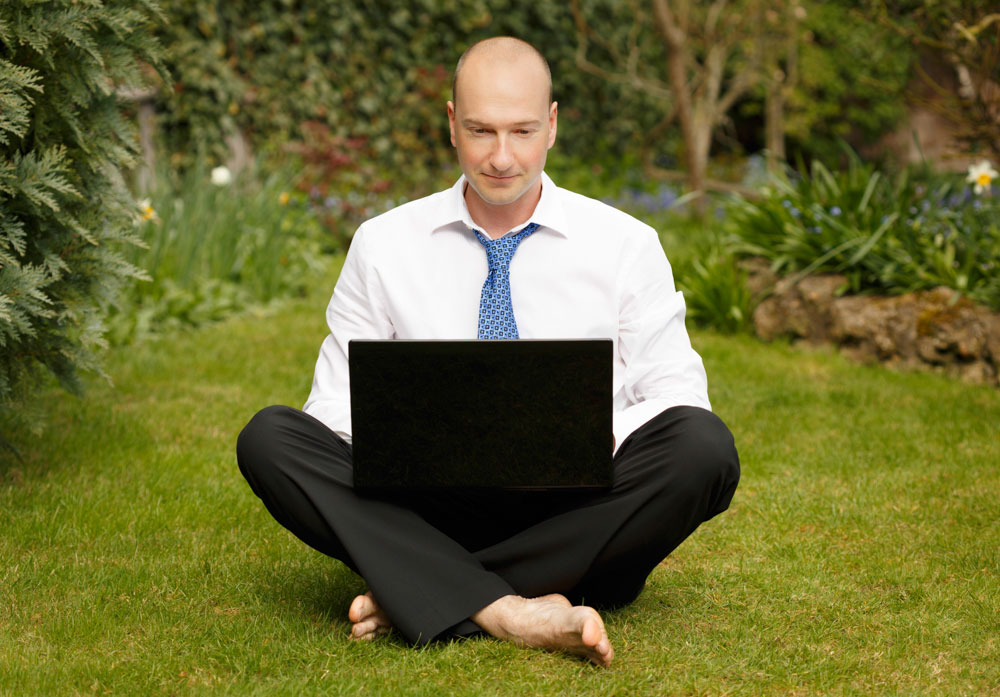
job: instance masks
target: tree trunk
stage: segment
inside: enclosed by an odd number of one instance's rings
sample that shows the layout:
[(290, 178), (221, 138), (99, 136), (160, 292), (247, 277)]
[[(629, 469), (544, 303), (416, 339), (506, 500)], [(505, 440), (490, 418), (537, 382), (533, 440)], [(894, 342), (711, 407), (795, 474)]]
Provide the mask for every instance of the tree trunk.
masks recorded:
[(711, 118), (700, 109), (695, 112), (692, 137), (686, 141), (686, 157), (689, 170), (689, 187), (692, 192), (701, 194), (694, 200), (695, 210), (700, 214), (704, 213), (706, 200), (704, 194), (706, 187), (707, 169), (709, 158), (714, 125)]
[(784, 84), (776, 77), (772, 77), (767, 84), (767, 90), (765, 98), (765, 146), (767, 153), (768, 170), (775, 171), (786, 159), (784, 131)]

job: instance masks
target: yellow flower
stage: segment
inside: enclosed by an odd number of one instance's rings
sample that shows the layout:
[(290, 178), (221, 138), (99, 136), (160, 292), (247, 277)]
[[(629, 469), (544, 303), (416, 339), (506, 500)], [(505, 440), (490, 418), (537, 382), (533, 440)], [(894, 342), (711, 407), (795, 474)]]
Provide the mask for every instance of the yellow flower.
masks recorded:
[(152, 206), (149, 198), (146, 198), (139, 201), (140, 216), (142, 221), (151, 221), (158, 222), (159, 219), (155, 210)]
[(284, 206), (288, 204), (290, 199), (290, 193), (282, 191), (278, 197), (280, 205)]
[(974, 190), (976, 194), (981, 194), (990, 188), (993, 179), (997, 178), (1000, 174), (994, 169), (991, 162), (985, 159), (976, 164), (970, 165), (968, 172), (967, 181), (974, 184)]

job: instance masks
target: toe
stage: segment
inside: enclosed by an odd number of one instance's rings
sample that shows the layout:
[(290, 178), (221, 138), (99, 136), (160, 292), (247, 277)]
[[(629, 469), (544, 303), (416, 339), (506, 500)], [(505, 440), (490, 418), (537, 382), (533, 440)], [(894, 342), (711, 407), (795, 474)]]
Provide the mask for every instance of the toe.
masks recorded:
[(357, 596), (352, 602), (348, 613), (349, 619), (353, 622), (359, 622), (375, 613), (377, 609), (372, 599), (369, 594)]
[(353, 624), (351, 634), (353, 638), (358, 639), (372, 638), (379, 625), (373, 621), (369, 620), (364, 620)]

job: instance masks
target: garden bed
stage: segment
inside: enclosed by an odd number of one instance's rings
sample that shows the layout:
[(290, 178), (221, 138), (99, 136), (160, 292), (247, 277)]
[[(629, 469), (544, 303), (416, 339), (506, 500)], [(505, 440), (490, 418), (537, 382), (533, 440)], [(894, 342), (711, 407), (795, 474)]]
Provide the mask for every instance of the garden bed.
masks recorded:
[(950, 289), (942, 287), (892, 296), (860, 295), (839, 295), (849, 285), (846, 276), (836, 274), (778, 277), (772, 273), (766, 260), (754, 259), (742, 263), (748, 274), (748, 284), (753, 292), (762, 294), (772, 290), (757, 306), (753, 314), (755, 333), (765, 341), (785, 337), (813, 344), (834, 344), (847, 356), (863, 362), (881, 362), (894, 366), (942, 371), (972, 383), (1000, 386), (1000, 314), (973, 302)]

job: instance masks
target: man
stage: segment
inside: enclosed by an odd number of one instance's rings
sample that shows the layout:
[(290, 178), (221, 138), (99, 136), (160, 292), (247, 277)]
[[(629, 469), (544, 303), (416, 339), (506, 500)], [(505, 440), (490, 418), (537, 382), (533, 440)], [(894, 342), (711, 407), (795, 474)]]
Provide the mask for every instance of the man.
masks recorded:
[[(606, 667), (614, 654), (597, 606), (622, 606), (638, 597), (651, 570), (700, 524), (729, 506), (740, 472), (730, 431), (710, 412), (703, 364), (690, 345), (683, 323), (684, 307), (654, 230), (611, 207), (558, 188), (542, 171), (557, 134), (557, 104), (551, 100), (551, 79), (545, 59), (530, 45), (508, 36), (476, 43), (459, 60), (448, 110), (451, 137), (464, 175), (453, 188), (397, 208), (360, 226), (326, 312), (331, 332), (321, 348), (311, 393), (303, 411), (273, 406), (256, 415), (238, 439), (238, 460), (244, 476), (275, 518), (313, 548), (341, 560), (365, 578), (371, 590), (349, 606), (353, 638), (368, 640), (394, 627), (413, 643), (483, 632), (527, 646), (570, 652)], [(426, 493), (388, 498), (359, 497), (352, 488), (347, 343), (352, 339), (461, 339), (478, 337), (614, 338), (614, 485), (610, 492), (580, 498), (554, 495)], [(486, 307), (501, 307), (499, 326), (493, 326)], [(498, 413), (489, 427), (502, 428), (504, 415)]]

